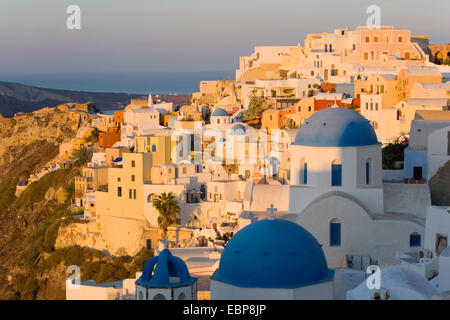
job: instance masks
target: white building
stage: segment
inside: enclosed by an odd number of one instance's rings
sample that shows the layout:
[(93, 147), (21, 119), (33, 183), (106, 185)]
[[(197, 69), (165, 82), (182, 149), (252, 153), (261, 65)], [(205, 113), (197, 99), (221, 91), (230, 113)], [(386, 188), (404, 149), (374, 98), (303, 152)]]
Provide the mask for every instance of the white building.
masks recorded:
[(300, 129), (294, 142), (291, 147), (291, 181), (289, 201), (289, 214), (287, 218), (299, 224), (311, 232), (323, 246), (330, 267), (351, 266), (356, 260), (365, 259), (361, 266), (371, 264), (394, 255), (396, 251), (417, 250), (421, 248), (424, 229), (426, 208), (431, 203), (428, 187), (424, 185), (382, 184), (381, 145), (378, 141), (373, 128), (367, 120), (355, 111), (343, 108), (327, 108), (312, 115)]
[(404, 173), (404, 177), (408, 179), (422, 180), (429, 180), (446, 162), (450, 160), (450, 120), (412, 120), (411, 125), (409, 144), (405, 150)]
[(124, 111), (124, 122), (121, 127), (121, 143), (126, 146), (137, 136), (149, 135), (156, 132), (160, 129), (159, 118), (159, 112), (153, 108), (129, 108)]
[(217, 108), (217, 109), (213, 111), (210, 121), (213, 126), (217, 128), (217, 127), (221, 127), (230, 123), (231, 123), (231, 117), (225, 109), (221, 108)]
[(381, 269), (380, 276), (381, 281), (380, 282), (381, 288), (377, 289), (370, 289), (365, 281), (355, 288), (347, 292), (347, 299), (350, 300), (426, 300), (431, 299), (434, 295), (438, 294), (438, 290), (423, 277), (419, 273), (403, 267), (394, 266)]

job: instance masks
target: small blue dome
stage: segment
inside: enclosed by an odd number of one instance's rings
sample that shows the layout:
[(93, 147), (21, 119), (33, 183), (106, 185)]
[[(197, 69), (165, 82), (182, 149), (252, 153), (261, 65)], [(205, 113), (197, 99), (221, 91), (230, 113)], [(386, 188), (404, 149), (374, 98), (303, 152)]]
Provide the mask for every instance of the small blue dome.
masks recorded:
[(230, 132), (230, 135), (234, 136), (241, 135), (246, 135), (247, 133), (245, 126), (241, 124), (236, 124), (238, 125), (233, 126)]
[(217, 116), (221, 117), (225, 116), (229, 116), (228, 112), (222, 108), (219, 108), (215, 110), (212, 114), (213, 117)]
[[(136, 284), (146, 287), (176, 287), (188, 285), (194, 283), (197, 279), (190, 276), (187, 266), (182, 259), (172, 255), (168, 249), (164, 249), (157, 257), (152, 257), (145, 265), (141, 277), (136, 282)], [(174, 277), (178, 280), (173, 281)]]
[(314, 284), (329, 281), (333, 278), (334, 272), (328, 269), (326, 259), (321, 246), (311, 234), (296, 223), (280, 219), (266, 219), (251, 224), (242, 229), (232, 237), (223, 251), (219, 266), (211, 278), (234, 286), (256, 288), (295, 288)]
[(323, 147), (348, 147), (374, 145), (378, 144), (377, 136), (369, 121), (357, 112), (353, 110), (345, 108), (326, 108), (315, 113), (304, 122), (298, 132), (293, 145), (297, 145)]

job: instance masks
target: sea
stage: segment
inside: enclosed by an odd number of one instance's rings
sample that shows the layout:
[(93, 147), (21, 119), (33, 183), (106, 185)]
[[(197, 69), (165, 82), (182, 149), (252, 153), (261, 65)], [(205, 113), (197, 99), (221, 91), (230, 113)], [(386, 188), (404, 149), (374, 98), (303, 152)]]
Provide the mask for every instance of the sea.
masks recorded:
[(199, 82), (203, 80), (213, 80), (234, 79), (234, 71), (198, 71), (194, 72), (156, 72), (90, 73), (78, 73), (20, 74), (16, 75), (0, 74), (0, 81), (17, 82), (26, 85), (55, 89), (95, 92), (108, 92), (123, 93), (146, 94), (152, 93), (165, 94), (190, 94), (199, 90)]

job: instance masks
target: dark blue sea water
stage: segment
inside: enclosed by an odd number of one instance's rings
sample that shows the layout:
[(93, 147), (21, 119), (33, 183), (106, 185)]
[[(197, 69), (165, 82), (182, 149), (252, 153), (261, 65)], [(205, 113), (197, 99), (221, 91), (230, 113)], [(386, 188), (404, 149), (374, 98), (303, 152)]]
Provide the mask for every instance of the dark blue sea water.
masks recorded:
[(180, 94), (190, 94), (199, 90), (199, 82), (202, 80), (211, 80), (234, 79), (234, 71), (205, 71), (201, 72), (158, 72), (136, 73), (105, 73), (97, 74), (93, 73), (65, 74), (40, 74), (18, 75), (4, 75), (0, 74), (0, 81), (17, 82), (22, 84), (47, 88), (81, 91), (102, 92), (116, 92), (146, 94), (150, 93), (169, 94), (175, 93)]

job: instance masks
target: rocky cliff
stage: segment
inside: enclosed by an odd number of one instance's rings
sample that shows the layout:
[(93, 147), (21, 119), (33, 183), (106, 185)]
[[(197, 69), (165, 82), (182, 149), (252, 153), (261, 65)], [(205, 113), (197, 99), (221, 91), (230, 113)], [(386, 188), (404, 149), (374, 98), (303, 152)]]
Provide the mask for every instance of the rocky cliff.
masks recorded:
[(56, 249), (55, 244), (60, 227), (66, 227), (75, 222), (83, 223), (73, 216), (81, 212), (72, 212), (70, 205), (74, 190), (73, 180), (75, 176), (80, 174), (81, 166), (86, 164), (87, 159), (81, 152), (71, 168), (52, 171), (26, 186), (19, 196), (15, 197), (18, 181), (25, 181), (31, 173), (39, 171), (46, 164), (57, 156), (60, 144), (75, 137), (78, 128), (87, 124), (91, 116), (86, 112), (68, 109), (66, 105), (54, 108), (46, 108), (30, 113), (8, 118), (0, 117), (0, 299), (65, 299), (65, 289), (66, 268), (71, 265), (79, 265), (82, 271), (82, 280), (93, 279), (99, 283), (133, 277), (138, 265), (140, 270), (152, 252), (142, 251), (137, 257), (109, 257), (100, 251), (72, 246)]

